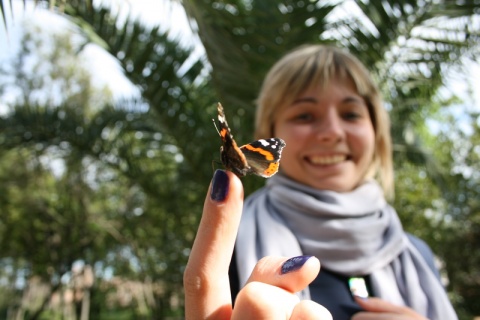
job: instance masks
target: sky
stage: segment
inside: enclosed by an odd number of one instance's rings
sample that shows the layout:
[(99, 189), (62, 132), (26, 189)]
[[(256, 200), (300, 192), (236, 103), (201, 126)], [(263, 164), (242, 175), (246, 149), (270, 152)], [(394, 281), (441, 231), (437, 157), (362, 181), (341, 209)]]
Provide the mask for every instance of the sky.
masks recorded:
[[(181, 39), (181, 43), (188, 45), (194, 44), (196, 48), (193, 57), (197, 57), (204, 53), (203, 47), (197, 36), (192, 33), (185, 11), (178, 1), (166, 0), (97, 0), (96, 3), (104, 4), (112, 8), (114, 12), (118, 12), (126, 17), (137, 18), (145, 25), (151, 27), (159, 25), (162, 27), (162, 31), (168, 31), (171, 37)], [(116, 94), (120, 96), (129, 94), (127, 85)], [(134, 88), (132, 94), (137, 97), (140, 93)], [(112, 81), (107, 78), (105, 82)]]
[[(166, 0), (97, 0), (93, 3), (111, 7), (113, 12), (124, 18), (137, 18), (147, 26), (161, 25), (162, 30), (168, 30), (171, 37), (179, 39), (183, 44), (195, 46), (194, 58), (204, 53), (201, 43), (191, 30), (185, 13), (182, 6), (176, 1)], [(26, 8), (21, 0), (13, 0), (13, 12), (9, 7), (9, 1), (5, 1), (6, 7), (8, 32), (5, 31), (4, 25), (0, 23), (0, 64), (17, 52), (23, 22), (45, 25), (46, 20), (52, 30), (66, 27), (64, 20), (46, 10), (40, 10), (34, 6), (32, 2), (27, 2)], [(90, 69), (94, 71), (94, 83), (100, 87), (106, 85), (111, 89), (114, 99), (120, 99), (132, 97), (139, 97), (140, 93), (123, 74), (118, 62), (96, 45), (89, 45), (83, 50), (84, 59), (90, 62)], [(2, 114), (2, 105), (0, 101), (0, 114)], [(48, 32), (44, 35), (48, 37)]]

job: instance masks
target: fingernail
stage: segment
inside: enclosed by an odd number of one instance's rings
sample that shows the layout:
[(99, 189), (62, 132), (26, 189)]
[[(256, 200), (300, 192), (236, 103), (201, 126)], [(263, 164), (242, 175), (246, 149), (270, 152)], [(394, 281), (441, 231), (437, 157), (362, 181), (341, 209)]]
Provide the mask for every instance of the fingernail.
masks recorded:
[(226, 172), (222, 170), (216, 170), (213, 177), (211, 193), (211, 199), (215, 201), (220, 202), (225, 200), (228, 194), (229, 188), (229, 178)]
[(306, 261), (312, 257), (313, 256), (309, 256), (305, 255), (303, 256), (299, 256), (291, 258), (284, 262), (281, 268), (281, 274), (286, 274), (295, 271), (299, 269), (304, 265)]

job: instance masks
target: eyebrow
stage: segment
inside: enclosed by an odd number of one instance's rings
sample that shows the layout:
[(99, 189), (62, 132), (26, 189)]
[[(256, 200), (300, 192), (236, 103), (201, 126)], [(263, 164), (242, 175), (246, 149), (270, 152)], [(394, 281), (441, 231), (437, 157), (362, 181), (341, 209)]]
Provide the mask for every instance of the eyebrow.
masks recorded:
[(366, 100), (363, 97), (359, 96), (349, 96), (345, 98), (342, 102), (347, 102), (345, 103), (354, 102), (358, 102), (366, 104)]
[[(300, 103), (306, 102), (310, 103), (314, 103), (318, 102), (316, 98), (312, 97), (302, 97), (294, 100), (292, 104), (293, 105)], [(348, 96), (342, 100), (342, 104), (343, 103), (357, 102), (366, 103), (365, 101), (362, 97), (352, 96)]]
[(298, 98), (293, 101), (292, 105), (299, 103), (307, 102), (316, 103), (317, 101), (317, 99), (312, 97), (301, 97), (303, 98)]

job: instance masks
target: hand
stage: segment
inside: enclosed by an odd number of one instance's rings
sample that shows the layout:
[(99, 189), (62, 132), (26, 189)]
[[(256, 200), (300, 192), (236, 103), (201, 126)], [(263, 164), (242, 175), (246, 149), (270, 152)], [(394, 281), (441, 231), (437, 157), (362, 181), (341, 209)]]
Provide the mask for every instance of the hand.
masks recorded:
[(352, 320), (379, 320), (383, 319), (396, 320), (428, 320), (428, 319), (420, 315), (410, 308), (403, 306), (399, 306), (378, 298), (370, 298), (364, 299), (357, 297), (355, 297), (356, 302), (365, 310), (356, 314), (352, 318)]
[(309, 256), (301, 256), (288, 259), (287, 258), (270, 256), (262, 259), (257, 263), (246, 285), (238, 294), (232, 319), (314, 319), (323, 320), (332, 319), (330, 312), (322, 306), (310, 300), (305, 300), (301, 301), (294, 293), (303, 289), (316, 278), (320, 269), (320, 263), (317, 258)]
[(246, 286), (239, 293), (233, 310), (232, 305), (228, 272), (243, 206), (243, 188), (239, 179), (230, 172), (217, 170), (205, 201), (202, 217), (197, 234), (184, 275), (185, 305), (185, 313), (186, 319), (290, 319), (311, 319), (332, 320), (331, 315), (325, 308), (311, 301), (300, 301), (294, 293), (306, 287), (317, 275), (320, 267), (319, 261), (315, 258), (299, 257), (290, 259), (275, 257), (268, 257), (261, 260), (254, 269)]

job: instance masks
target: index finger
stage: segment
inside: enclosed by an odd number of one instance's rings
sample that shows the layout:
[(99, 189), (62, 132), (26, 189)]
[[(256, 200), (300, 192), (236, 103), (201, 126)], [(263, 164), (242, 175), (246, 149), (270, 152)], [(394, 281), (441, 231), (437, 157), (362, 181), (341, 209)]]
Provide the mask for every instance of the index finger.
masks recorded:
[(186, 319), (229, 319), (232, 312), (232, 305), (228, 272), (243, 207), (243, 187), (239, 178), (229, 171), (216, 170), (205, 201), (203, 212), (199, 227), (184, 274), (185, 306), (185, 313)]

